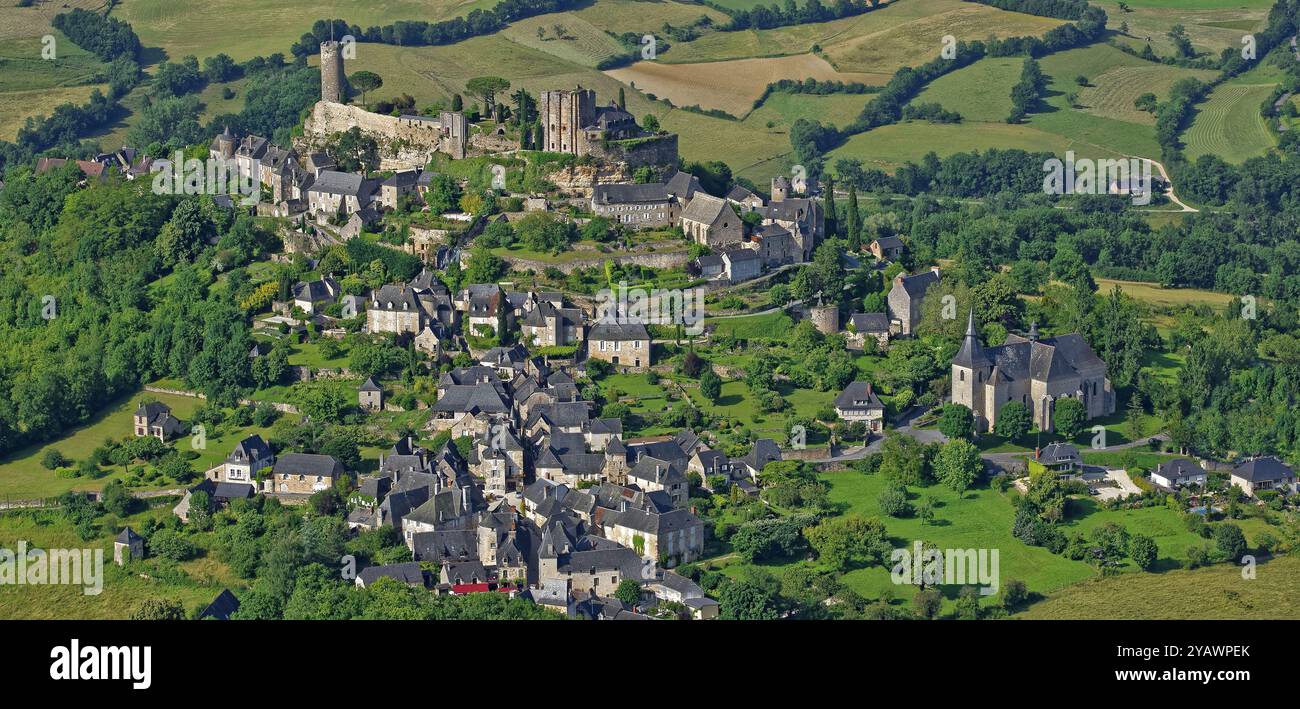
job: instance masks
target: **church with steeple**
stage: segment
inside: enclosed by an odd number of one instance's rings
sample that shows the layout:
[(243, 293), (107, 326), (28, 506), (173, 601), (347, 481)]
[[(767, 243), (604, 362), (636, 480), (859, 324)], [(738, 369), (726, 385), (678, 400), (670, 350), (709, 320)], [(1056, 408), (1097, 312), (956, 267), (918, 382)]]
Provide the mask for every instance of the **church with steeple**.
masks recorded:
[(1116, 402), (1106, 365), (1080, 335), (1075, 333), (1049, 338), (1040, 337), (1036, 322), (1025, 336), (1009, 334), (1004, 344), (986, 348), (981, 345), (972, 309), (969, 315), (967, 329), (961, 347), (952, 362), (952, 401), (973, 410), (977, 431), (991, 431), (1003, 407), (1012, 402), (1019, 402), (1028, 408), (1037, 427), (1046, 432), (1054, 429), (1053, 415), (1056, 403), (1065, 398), (1073, 398), (1082, 402), (1089, 419), (1114, 413)]

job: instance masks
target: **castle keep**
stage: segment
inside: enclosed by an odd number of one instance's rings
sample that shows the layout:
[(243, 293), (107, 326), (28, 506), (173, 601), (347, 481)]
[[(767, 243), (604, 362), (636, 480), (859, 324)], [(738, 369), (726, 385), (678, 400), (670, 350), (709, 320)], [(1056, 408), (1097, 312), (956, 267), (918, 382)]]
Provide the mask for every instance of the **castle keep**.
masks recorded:
[(545, 151), (595, 157), (613, 162), (624, 162), (631, 166), (663, 166), (676, 164), (678, 147), (676, 134), (654, 135), (643, 130), (630, 113), (613, 103), (608, 106), (598, 106), (595, 91), (578, 87), (573, 90), (552, 90), (541, 94), (538, 104), (543, 130), (543, 146)]

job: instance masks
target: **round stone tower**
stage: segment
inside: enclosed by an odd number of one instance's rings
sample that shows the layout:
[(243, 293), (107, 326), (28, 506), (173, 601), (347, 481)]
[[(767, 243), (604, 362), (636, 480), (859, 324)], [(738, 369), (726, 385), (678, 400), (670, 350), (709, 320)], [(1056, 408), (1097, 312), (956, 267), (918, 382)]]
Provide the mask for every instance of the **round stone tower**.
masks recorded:
[(340, 44), (336, 41), (331, 40), (320, 43), (321, 101), (337, 103), (343, 103), (344, 69)]
[(838, 306), (834, 305), (819, 305), (809, 308), (809, 317), (812, 322), (818, 331), (826, 335), (831, 335), (839, 332), (839, 313)]

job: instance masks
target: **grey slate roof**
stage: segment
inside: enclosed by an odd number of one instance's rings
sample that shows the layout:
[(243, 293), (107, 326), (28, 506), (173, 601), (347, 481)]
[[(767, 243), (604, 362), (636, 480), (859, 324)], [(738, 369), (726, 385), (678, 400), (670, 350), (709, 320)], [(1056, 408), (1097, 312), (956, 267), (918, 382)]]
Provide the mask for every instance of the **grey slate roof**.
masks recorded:
[(668, 181), (665, 186), (668, 192), (684, 204), (690, 201), (698, 192), (702, 192), (702, 186), (698, 178), (692, 174), (684, 171), (678, 171)]
[(1207, 475), (1206, 471), (1197, 463), (1187, 458), (1179, 458), (1158, 464), (1155, 472), (1168, 479), (1175, 482), (1180, 479)]
[(510, 413), (511, 407), (503, 392), (491, 386), (473, 385), (452, 385), (447, 387), (432, 408), (434, 412), (469, 413), (475, 416), (479, 413), (494, 414)]
[(1286, 480), (1296, 478), (1293, 470), (1276, 457), (1271, 456), (1248, 461), (1234, 468), (1232, 475), (1254, 483), (1261, 482)]
[(629, 482), (638, 480), (665, 485), (686, 482), (686, 478), (681, 465), (679, 461), (670, 461), (649, 456), (643, 456), (627, 474)]
[(903, 289), (907, 292), (909, 296), (915, 299), (923, 296), (929, 287), (940, 280), (940, 275), (932, 271), (928, 270), (921, 273), (909, 276), (902, 276), (900, 281)]
[(390, 578), (407, 585), (425, 585), (424, 574), (418, 562), (406, 562), (402, 563), (368, 567), (360, 571), (358, 575), (364, 585), (368, 586), (380, 578)]
[(663, 183), (652, 183), (650, 184), (606, 184), (596, 185), (593, 189), (593, 203), (602, 205), (638, 203), (660, 203), (669, 201), (672, 197)]
[(340, 461), (332, 456), (315, 454), (293, 453), (281, 455), (272, 469), (277, 474), (294, 474), (326, 476), (332, 478), (343, 474), (344, 470)]
[(848, 411), (883, 410), (883, 405), (875, 394), (870, 383), (861, 381), (854, 381), (847, 386), (835, 400), (834, 404), (837, 409)]
[(1078, 449), (1074, 446), (1068, 443), (1060, 442), (1054, 442), (1044, 447), (1041, 451), (1038, 458), (1038, 462), (1044, 465), (1054, 465), (1066, 462), (1075, 461), (1079, 461), (1080, 457)]
[(592, 326), (588, 339), (594, 341), (622, 341), (649, 340), (650, 336), (644, 324), (640, 323), (615, 323), (599, 322)]
[(270, 457), (270, 447), (256, 432), (239, 442), (226, 458), (226, 463), (245, 463), (255, 461)]
[(240, 602), (229, 589), (223, 589), (213, 601), (201, 613), (199, 619), (229, 620), (232, 615), (240, 608)]
[(693, 221), (708, 225), (712, 224), (724, 216), (724, 210), (730, 212), (732, 208), (729, 202), (701, 192), (696, 195), (682, 213), (682, 219)]
[(853, 325), (854, 330), (859, 333), (877, 333), (889, 331), (889, 323), (888, 314), (881, 312), (876, 313), (856, 313), (852, 315), (850, 319)]
[(441, 563), (451, 561), (476, 561), (478, 557), (478, 536), (470, 529), (444, 529), (436, 532), (417, 532), (411, 536), (412, 545), (415, 546), (415, 561), (433, 561)]
[(388, 284), (372, 291), (370, 298), (372, 308), (383, 311), (404, 312), (419, 312), (420, 306), (415, 289), (404, 284), (396, 285)]
[(331, 170), (323, 170), (316, 178), (314, 184), (308, 189), (313, 192), (361, 198), (368, 195), (365, 190), (366, 181), (361, 175)]

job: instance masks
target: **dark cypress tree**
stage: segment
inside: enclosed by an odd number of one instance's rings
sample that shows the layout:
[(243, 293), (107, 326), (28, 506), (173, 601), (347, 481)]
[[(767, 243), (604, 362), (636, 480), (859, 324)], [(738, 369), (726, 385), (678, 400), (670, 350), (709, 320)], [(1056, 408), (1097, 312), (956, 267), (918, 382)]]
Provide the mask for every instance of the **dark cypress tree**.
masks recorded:
[(861, 218), (855, 185), (850, 184), (847, 209), (846, 223), (848, 247), (856, 252), (861, 246)]
[(825, 227), (827, 238), (833, 238), (837, 236), (838, 228), (838, 221), (837, 208), (835, 200), (835, 184), (833, 175), (828, 174), (826, 178), (825, 217)]

